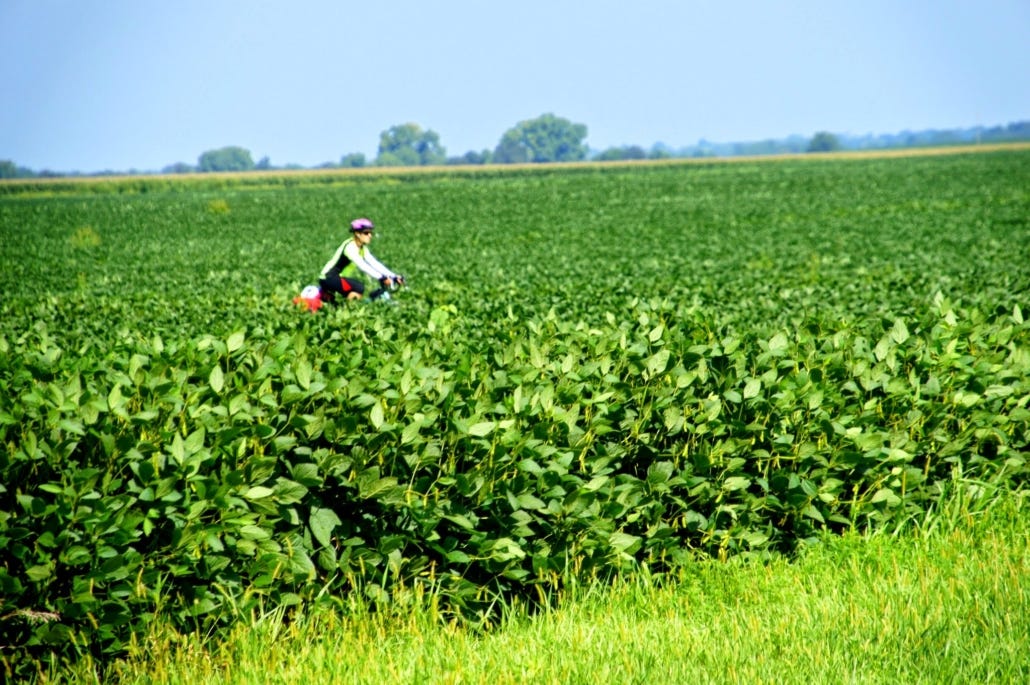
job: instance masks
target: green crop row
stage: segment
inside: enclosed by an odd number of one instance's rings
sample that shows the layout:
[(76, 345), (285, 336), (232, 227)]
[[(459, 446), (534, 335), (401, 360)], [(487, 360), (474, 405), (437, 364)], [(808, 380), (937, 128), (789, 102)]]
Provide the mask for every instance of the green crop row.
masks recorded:
[[(1030, 326), (1024, 318), (1030, 274), (1030, 154), (1013, 152), (913, 159), (619, 167), (464, 178), (428, 175), (342, 187), (311, 185), (212, 192), (37, 197), (29, 193), (0, 199), (4, 235), (0, 340), (0, 638), (5, 668), (22, 674), (34, 660), (117, 654), (159, 614), (182, 627), (214, 631), (256, 611), (365, 593), (377, 603), (416, 583), (437, 593), (453, 615), (489, 620), (498, 600), (543, 596), (572, 577), (604, 577), (641, 568), (659, 575), (697, 556), (787, 554), (822, 530), (878, 527), (930, 516), (943, 490), (987, 481), (1025, 489), (1030, 425)], [(371, 215), (381, 228), (372, 249), (410, 279), (394, 307), (362, 303), (309, 315), (290, 304), (342, 238), (346, 219)]]

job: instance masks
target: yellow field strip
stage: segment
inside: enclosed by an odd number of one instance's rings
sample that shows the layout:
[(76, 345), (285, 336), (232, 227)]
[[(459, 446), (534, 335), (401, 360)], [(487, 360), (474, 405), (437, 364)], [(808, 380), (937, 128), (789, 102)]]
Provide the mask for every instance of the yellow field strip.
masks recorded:
[(787, 160), (881, 159), (1030, 150), (1030, 141), (1019, 142), (909, 148), (738, 156), (675, 158), (647, 160), (586, 161), (576, 162), (470, 165), (397, 167), (326, 168), (232, 172), (201, 172), (168, 174), (92, 175), (15, 179), (0, 179), (0, 184), (22, 184), (97, 183), (159, 179), (171, 181), (180, 180), (224, 180), (283, 178), (370, 176), (380, 176), (466, 172), (488, 173), (527, 169), (543, 170), (557, 168), (600, 168), (618, 166), (658, 166), (699, 164), (773, 162)]

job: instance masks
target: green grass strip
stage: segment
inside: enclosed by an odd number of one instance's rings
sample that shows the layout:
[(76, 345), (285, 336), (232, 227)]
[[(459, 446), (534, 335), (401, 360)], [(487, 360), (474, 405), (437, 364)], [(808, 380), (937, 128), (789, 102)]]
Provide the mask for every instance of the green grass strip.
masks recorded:
[[(118, 666), (121, 683), (579, 683), (632, 682), (861, 683), (1028, 682), (1027, 637), (1030, 633), (1030, 507), (1023, 496), (1006, 495), (984, 514), (954, 507), (914, 532), (828, 537), (793, 561), (779, 559), (769, 563), (705, 560), (689, 566), (669, 582), (659, 583), (639, 577), (610, 585), (578, 588), (555, 602), (556, 608), (533, 617), (514, 610), (501, 627), (485, 632), (442, 622), (431, 597), (409, 598), (412, 604), (390, 615), (363, 613), (357, 600), (349, 612), (316, 612), (289, 623), (276, 615), (236, 629), (228, 641), (208, 644), (199, 637), (157, 632), (141, 645), (134, 658)], [(89, 680), (84, 664), (79, 677)]]

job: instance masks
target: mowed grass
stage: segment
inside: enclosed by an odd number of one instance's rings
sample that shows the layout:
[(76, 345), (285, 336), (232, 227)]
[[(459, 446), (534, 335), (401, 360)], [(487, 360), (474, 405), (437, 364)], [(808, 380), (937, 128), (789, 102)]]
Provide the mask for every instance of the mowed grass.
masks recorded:
[[(481, 631), (442, 620), (431, 596), (411, 597), (390, 614), (369, 612), (359, 599), (349, 599), (337, 611), (323, 611), (287, 620), (278, 612), (238, 626), (225, 642), (209, 642), (202, 636), (156, 631), (105, 680), (127, 683), (691, 683), (723, 682), (760, 683), (1017, 683), (1030, 679), (1030, 536), (1030, 510), (1024, 494), (1001, 495), (985, 510), (957, 496), (926, 522), (902, 532), (826, 537), (795, 560), (779, 559), (769, 563), (701, 560), (662, 582), (642, 576), (571, 590), (533, 617), (515, 608), (500, 627)], [(91, 681), (88, 664), (80, 664), (76, 680)]]

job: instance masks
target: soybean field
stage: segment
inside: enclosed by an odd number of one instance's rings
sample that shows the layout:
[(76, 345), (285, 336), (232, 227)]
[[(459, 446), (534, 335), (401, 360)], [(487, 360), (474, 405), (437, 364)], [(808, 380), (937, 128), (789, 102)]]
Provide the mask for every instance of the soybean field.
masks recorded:
[[(213, 636), (258, 611), (333, 603), (354, 592), (383, 607), (414, 587), (433, 593), (454, 620), (489, 623), (506, 602), (540, 603), (568, 582), (638, 573), (659, 577), (699, 558), (787, 558), (821, 533), (893, 527), (932, 516), (946, 494), (992, 485), (1021, 491), (1030, 478), (1030, 150), (1014, 149), (907, 157), (700, 162), (81, 180), (0, 184), (0, 645), (7, 674), (32, 673), (42, 661), (118, 657), (156, 618)], [(377, 224), (371, 251), (408, 280), (390, 304), (364, 301), (310, 313), (292, 303), (346, 236), (350, 220), (364, 215)]]

